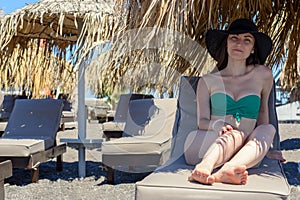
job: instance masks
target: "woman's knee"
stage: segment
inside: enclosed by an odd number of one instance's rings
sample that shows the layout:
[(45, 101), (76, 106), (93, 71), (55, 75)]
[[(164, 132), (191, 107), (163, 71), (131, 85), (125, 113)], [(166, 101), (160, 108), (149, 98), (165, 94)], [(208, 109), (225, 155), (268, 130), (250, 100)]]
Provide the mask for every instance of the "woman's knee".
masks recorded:
[(211, 144), (216, 141), (217, 137), (218, 139), (218, 134), (212, 131), (197, 130), (193, 130), (195, 131), (191, 131), (187, 136), (184, 145), (184, 150), (186, 150), (190, 148), (191, 146), (195, 146), (199, 148), (204, 144), (202, 143), (207, 143)]
[(197, 135), (197, 130), (196, 130), (189, 133), (188, 134), (184, 143), (184, 153), (185, 159), (187, 163), (187, 164), (194, 165), (198, 162), (199, 162), (199, 159), (197, 157), (197, 152), (195, 144), (197, 144), (196, 140), (195, 142)]
[(238, 148), (241, 145), (243, 144), (247, 137), (245, 133), (241, 131), (235, 130), (231, 130), (233, 131), (228, 131), (228, 132), (220, 136), (216, 141), (217, 143), (222, 145), (223, 146), (233, 145), (237, 146), (234, 148)]
[(204, 154), (210, 146), (217, 138), (217, 133), (212, 132), (210, 131), (197, 130), (190, 132), (187, 136), (184, 145), (184, 155), (188, 164), (194, 164), (199, 162), (202, 158)]
[(268, 143), (268, 145), (273, 142), (273, 139), (275, 135), (276, 131), (275, 127), (271, 124), (264, 124), (257, 126), (251, 134), (248, 139), (248, 141), (252, 140), (259, 141), (264, 141)]
[(276, 131), (275, 127), (271, 124), (263, 124), (258, 126), (257, 126), (255, 130), (256, 131), (259, 133), (266, 133), (271, 136), (274, 137), (274, 136), (276, 132)]
[(188, 134), (184, 143), (184, 152), (186, 152), (190, 147), (195, 140), (195, 139), (197, 135), (197, 130), (193, 131), (192, 131), (189, 133)]

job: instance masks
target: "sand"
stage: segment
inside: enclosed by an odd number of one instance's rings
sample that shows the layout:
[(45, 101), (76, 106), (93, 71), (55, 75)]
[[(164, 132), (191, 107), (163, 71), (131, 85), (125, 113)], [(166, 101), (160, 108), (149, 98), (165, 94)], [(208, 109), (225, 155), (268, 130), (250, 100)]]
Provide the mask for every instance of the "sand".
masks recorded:
[(299, 123), (296, 123), (292, 124), (279, 124), (279, 128), (281, 139), (280, 137), (281, 144), (281, 148), (283, 152), (284, 157), (286, 158), (287, 162), (282, 164), (285, 174), (288, 180), (288, 182), (291, 186), (291, 192), (290, 199), (293, 200), (300, 200), (300, 125)]

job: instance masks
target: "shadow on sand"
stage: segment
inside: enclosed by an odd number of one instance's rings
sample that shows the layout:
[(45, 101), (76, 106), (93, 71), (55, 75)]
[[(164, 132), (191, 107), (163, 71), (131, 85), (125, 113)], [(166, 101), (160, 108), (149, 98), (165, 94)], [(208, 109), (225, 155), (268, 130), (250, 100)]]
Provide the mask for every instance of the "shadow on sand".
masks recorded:
[(300, 174), (298, 170), (298, 163), (294, 162), (286, 162), (288, 163), (283, 163), (282, 165), (286, 176), (288, 180), (288, 183), (291, 185), (295, 185), (299, 186), (300, 184)]
[[(56, 161), (50, 161), (41, 164), (39, 168), (39, 180), (46, 179), (53, 182), (58, 180), (73, 181), (74, 179), (78, 179), (78, 162), (63, 162), (63, 171), (60, 172), (56, 171)], [(86, 161), (86, 178), (92, 178), (96, 180), (103, 179), (103, 183), (97, 185), (106, 184), (106, 170), (102, 166), (102, 162), (98, 162)], [(26, 185), (31, 184), (31, 175), (30, 170), (22, 169), (13, 169), (13, 176), (5, 180), (5, 183), (12, 185), (22, 186)], [(115, 184), (128, 183), (134, 183), (146, 177), (150, 173), (128, 173), (119, 171), (115, 171)]]
[(281, 150), (295, 150), (300, 149), (300, 138), (291, 138), (287, 139), (281, 142), (280, 143)]

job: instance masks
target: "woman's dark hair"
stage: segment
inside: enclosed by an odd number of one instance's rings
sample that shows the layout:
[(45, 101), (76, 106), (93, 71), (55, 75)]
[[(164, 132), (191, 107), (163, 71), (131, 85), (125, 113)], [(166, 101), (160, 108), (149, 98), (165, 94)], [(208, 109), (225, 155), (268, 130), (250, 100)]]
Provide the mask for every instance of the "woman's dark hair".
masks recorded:
[(217, 50), (215, 55), (216, 55), (217, 67), (219, 71), (220, 71), (226, 68), (228, 61), (227, 44), (227, 38), (225, 38), (221, 44), (219, 49)]
[[(225, 38), (221, 44), (219, 49), (216, 51), (216, 55), (217, 67), (219, 71), (220, 71), (226, 68), (228, 61), (227, 44), (227, 38)], [(260, 63), (260, 59), (259, 59), (257, 51), (257, 46), (255, 42), (254, 47), (254, 53), (249, 54), (251, 55), (246, 59), (246, 65), (256, 64)]]

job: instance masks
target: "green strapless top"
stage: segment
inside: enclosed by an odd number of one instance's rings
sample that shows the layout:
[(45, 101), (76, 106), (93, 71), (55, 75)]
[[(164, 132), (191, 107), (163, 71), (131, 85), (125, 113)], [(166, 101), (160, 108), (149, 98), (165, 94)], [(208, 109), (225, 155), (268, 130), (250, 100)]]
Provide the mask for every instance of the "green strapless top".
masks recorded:
[(233, 115), (233, 116), (239, 123), (242, 117), (245, 117), (243, 118), (257, 119), (260, 107), (260, 97), (256, 95), (249, 95), (241, 98), (237, 101), (236, 101), (230, 96), (224, 93), (215, 93), (210, 97), (211, 105), (211, 114), (217, 116)]

